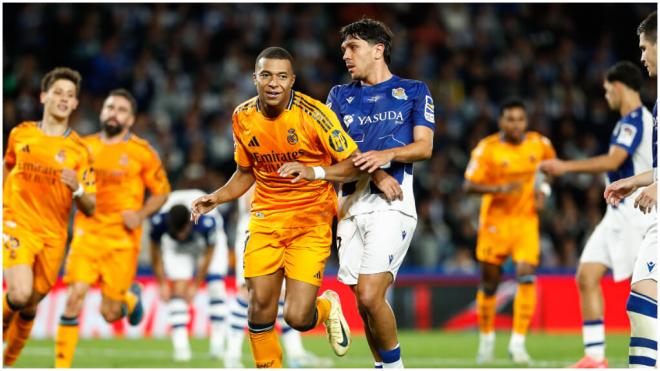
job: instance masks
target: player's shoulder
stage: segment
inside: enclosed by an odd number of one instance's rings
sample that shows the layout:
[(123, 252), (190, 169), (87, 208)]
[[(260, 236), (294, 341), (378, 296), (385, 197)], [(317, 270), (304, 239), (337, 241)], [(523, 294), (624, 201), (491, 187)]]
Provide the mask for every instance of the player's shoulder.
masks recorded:
[(322, 102), (306, 94), (295, 91), (293, 97), (290, 108), (299, 110), (302, 117), (309, 117), (315, 122), (321, 125), (325, 131), (329, 130), (332, 124), (329, 117), (335, 114), (329, 107)]
[(215, 229), (216, 223), (215, 217), (211, 216), (213, 215), (203, 215), (199, 218), (198, 223), (194, 225), (194, 229), (201, 232), (207, 232)]
[(389, 83), (393, 88), (392, 94), (395, 98), (399, 96), (408, 95), (412, 95), (416, 96), (420, 94), (425, 94), (429, 91), (427, 84), (420, 80), (411, 79), (407, 79), (395, 76)]
[(69, 129), (70, 131), (66, 136), (66, 140), (72, 143), (75, 148), (79, 151), (85, 154), (91, 158), (91, 152), (85, 140), (73, 129)]
[(345, 94), (349, 94), (353, 92), (355, 89), (359, 89), (362, 85), (360, 83), (356, 81), (352, 81), (352, 82), (345, 84), (338, 84), (332, 87), (329, 95), (333, 95), (337, 97)]
[(641, 106), (622, 117), (619, 122), (623, 124), (630, 124), (630, 125), (642, 127), (644, 120), (652, 119), (652, 114), (642, 104)]
[(11, 134), (14, 135), (20, 135), (28, 133), (37, 129), (38, 125), (38, 123), (34, 121), (23, 121), (11, 129)]
[(158, 227), (164, 225), (166, 221), (166, 214), (168, 214), (164, 212), (160, 212), (152, 215), (149, 219), (150, 223), (151, 223), (152, 227)]
[(258, 96), (255, 96), (239, 104), (234, 110), (233, 115), (238, 115), (242, 113), (248, 113), (256, 110), (257, 106), (257, 104)]
[(525, 135), (525, 140), (532, 143), (540, 143), (546, 145), (551, 145), (551, 141), (545, 136), (538, 132), (534, 131), (527, 131)]
[(154, 147), (150, 144), (148, 140), (140, 137), (133, 133), (130, 133), (127, 142), (131, 153), (135, 155), (141, 156), (152, 157), (153, 155), (157, 156), (157, 152)]
[(314, 109), (319, 110), (325, 109), (328, 107), (324, 103), (306, 94), (297, 91), (293, 91), (292, 104), (295, 105), (302, 105), (302, 108)]

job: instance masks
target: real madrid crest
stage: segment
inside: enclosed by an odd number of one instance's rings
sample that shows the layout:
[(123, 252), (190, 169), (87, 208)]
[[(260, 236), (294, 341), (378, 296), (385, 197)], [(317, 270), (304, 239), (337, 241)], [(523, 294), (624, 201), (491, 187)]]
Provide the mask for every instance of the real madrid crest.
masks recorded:
[(59, 163), (63, 163), (66, 159), (66, 154), (65, 150), (61, 149), (60, 152), (59, 150), (55, 156), (55, 160)]
[(126, 166), (129, 164), (129, 160), (128, 155), (124, 153), (124, 154), (121, 155), (119, 159), (119, 165), (122, 166)]
[(298, 143), (298, 138), (296, 132), (295, 134), (295, 129), (291, 128), (288, 130), (287, 141), (290, 145), (294, 145)]
[(398, 87), (400, 88), (396, 88), (392, 89), (392, 96), (397, 99), (402, 100), (407, 100), (408, 97), (407, 96), (404, 88)]

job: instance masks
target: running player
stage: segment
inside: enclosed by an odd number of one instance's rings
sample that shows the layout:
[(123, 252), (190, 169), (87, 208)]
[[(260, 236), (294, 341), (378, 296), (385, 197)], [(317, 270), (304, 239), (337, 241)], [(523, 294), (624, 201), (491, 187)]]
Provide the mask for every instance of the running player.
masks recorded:
[[(146, 141), (131, 133), (130, 129), (135, 120), (136, 103), (129, 91), (118, 89), (110, 92), (104, 102), (100, 115), (101, 131), (83, 139), (94, 159), (97, 181), (97, 210), (93, 216), (87, 216), (80, 212), (76, 213), (74, 224), (74, 234), (65, 269), (64, 281), (69, 287), (64, 311), (60, 319), (55, 342), (55, 368), (70, 368), (79, 336), (78, 317), (83, 306), (85, 297), (91, 285), (99, 283), (102, 295), (100, 311), (106, 322), (113, 322), (127, 315), (130, 325), (138, 325), (143, 315), (139, 285), (132, 283), (136, 273), (142, 228), (142, 222), (163, 205), (171, 189), (157, 153)], [(149, 190), (150, 196), (144, 201), (145, 188)]]
[(69, 126), (70, 115), (77, 108), (81, 77), (77, 71), (59, 66), (47, 73), (41, 81), (40, 101), (43, 105), (43, 114), (40, 122), (23, 122), (11, 130), (4, 159), (3, 176), (3, 271), (6, 289), (3, 299), (3, 340), (7, 341), (4, 353), (4, 367), (12, 366), (23, 348), (32, 328), (38, 304), (48, 293), (57, 279), (65, 254), (69, 216), (74, 201), (80, 213), (90, 216), (94, 213), (96, 188), (91, 163), (91, 154), (80, 138)]

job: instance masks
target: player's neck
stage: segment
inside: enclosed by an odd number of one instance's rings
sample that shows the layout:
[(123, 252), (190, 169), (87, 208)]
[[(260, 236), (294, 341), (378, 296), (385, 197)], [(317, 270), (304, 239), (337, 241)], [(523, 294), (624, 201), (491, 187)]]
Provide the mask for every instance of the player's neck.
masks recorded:
[(116, 135), (109, 137), (105, 132), (101, 131), (100, 135), (101, 141), (105, 144), (116, 144), (122, 142), (127, 136), (129, 132), (129, 129), (125, 129)]
[(371, 86), (379, 84), (388, 80), (394, 75), (389, 71), (389, 69), (386, 65), (379, 68), (378, 67), (372, 70), (365, 79), (361, 80), (362, 84), (366, 86)]
[(266, 105), (260, 98), (256, 98), (259, 100), (259, 107), (263, 115), (267, 118), (272, 119), (276, 118), (283, 113), (287, 106), (289, 101), (291, 100), (291, 96), (293, 93), (293, 91), (290, 91), (286, 98), (282, 102), (280, 105), (274, 106)]
[(49, 136), (61, 136), (67, 131), (68, 127), (68, 118), (59, 119), (50, 115), (44, 114), (42, 118), (40, 126), (40, 130), (45, 134)]
[(630, 96), (626, 98), (622, 99), (622, 102), (619, 111), (621, 116), (623, 117), (627, 115), (631, 112), (638, 108), (642, 105), (641, 99), (638, 94), (634, 96)]

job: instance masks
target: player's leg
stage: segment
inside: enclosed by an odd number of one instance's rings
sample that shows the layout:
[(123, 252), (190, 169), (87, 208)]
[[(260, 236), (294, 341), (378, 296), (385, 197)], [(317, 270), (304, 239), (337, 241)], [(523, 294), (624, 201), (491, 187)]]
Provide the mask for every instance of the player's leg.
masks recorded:
[(210, 263), (207, 278), (207, 290), (209, 298), (209, 313), (211, 325), (209, 347), (209, 353), (212, 358), (219, 359), (223, 356), (228, 330), (228, 308), (225, 280), (228, 268), (228, 254), (227, 239), (223, 229), (222, 225), (217, 225), (217, 240), (213, 257)]
[(27, 233), (14, 233), (5, 225), (3, 232), (3, 269), (4, 281), (6, 288), (3, 297), (3, 341), (5, 341), (7, 336), (9, 326), (17, 312), (27, 305), (32, 295), (34, 274), (33, 269), (33, 265), (36, 253), (34, 253), (42, 248), (43, 244), (39, 241), (33, 238)]
[(72, 363), (79, 336), (78, 318), (83, 306), (86, 295), (90, 287), (89, 283), (83, 282), (74, 282), (69, 285), (67, 295), (64, 312), (62, 313), (58, 327), (55, 342), (55, 368), (71, 368)]
[(34, 273), (32, 277), (32, 293), (27, 303), (20, 309), (11, 322), (7, 331), (6, 346), (4, 353), (4, 366), (10, 366), (14, 364), (29, 337), (33, 325), (37, 310), (38, 303), (48, 294), (55, 283), (63, 260), (65, 250), (64, 243), (50, 245), (45, 243), (42, 248), (34, 258), (34, 262), (31, 269)]
[(141, 300), (141, 288), (138, 283), (133, 283), (137, 268), (137, 262), (139, 251), (137, 248), (109, 249), (103, 257), (103, 262), (99, 263), (101, 272), (101, 290), (102, 296), (101, 309), (101, 313), (104, 319), (110, 323), (118, 320), (127, 316), (129, 324), (134, 326), (140, 323), (143, 316), (143, 310)]
[(537, 301), (536, 288), (535, 266), (525, 262), (516, 262), (516, 277), (518, 285), (514, 300), (513, 317), (513, 328), (511, 337), (508, 348), (510, 355), (515, 363), (524, 364), (528, 364), (531, 360), (525, 348), (525, 339), (533, 316)]
[(244, 275), (247, 284), (249, 305), (248, 310), (248, 327), (250, 346), (256, 367), (273, 368), (282, 368), (282, 351), (275, 328), (278, 300), (284, 276), (285, 248), (284, 237), (285, 231), (251, 225), (250, 226), (244, 250)]
[(171, 297), (167, 305), (168, 319), (171, 329), (171, 337), (173, 348), (173, 357), (174, 361), (190, 361), (192, 356), (187, 327), (190, 321), (189, 304), (186, 299), (186, 293), (191, 281), (184, 279), (171, 280)]
[(658, 278), (657, 224), (654, 223), (644, 237), (635, 265), (631, 286), (631, 292), (627, 304), (627, 311), (631, 326), (631, 334), (629, 352), (629, 367), (655, 367), (657, 363), (657, 341), (658, 337), (657, 326), (657, 282)]
[(246, 277), (249, 301), (248, 312), (248, 326), (250, 345), (255, 364), (257, 368), (282, 368), (282, 351), (275, 328), (275, 323), (277, 316), (277, 309), (279, 293), (281, 290), (284, 273), (281, 269), (263, 276)]
[(476, 302), (476, 308), (479, 331), (479, 346), (477, 356), (477, 363), (482, 364), (491, 362), (493, 358), (495, 342), (495, 319), (497, 307), (496, 298), (496, 291), (501, 279), (501, 265), (481, 261), (480, 266), (480, 282), (477, 293)]
[(227, 342), (227, 348), (224, 357), (224, 364), (226, 368), (244, 368), (242, 361), (242, 347), (245, 331), (247, 327), (248, 302), (247, 288), (242, 277), (242, 268), (239, 276), (238, 268), (236, 269), (238, 290), (236, 297), (231, 301), (229, 311), (229, 328), (228, 339), (232, 340)]

